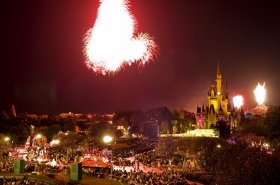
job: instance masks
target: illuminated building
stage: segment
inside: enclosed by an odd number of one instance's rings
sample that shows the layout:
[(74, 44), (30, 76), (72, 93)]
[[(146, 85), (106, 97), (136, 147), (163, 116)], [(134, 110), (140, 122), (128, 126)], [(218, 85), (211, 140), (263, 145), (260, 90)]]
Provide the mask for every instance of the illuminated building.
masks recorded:
[(202, 107), (197, 107), (197, 112), (196, 117), (197, 127), (201, 129), (207, 129), (211, 128), (217, 124), (215, 123), (219, 120), (223, 120), (229, 122), (231, 113), (231, 106), (230, 104), (228, 91), (227, 82), (223, 83), (222, 73), (221, 72), (219, 64), (218, 63), (216, 78), (215, 83), (211, 85), (209, 89), (208, 90), (207, 99), (208, 101), (206, 106), (203, 105)]

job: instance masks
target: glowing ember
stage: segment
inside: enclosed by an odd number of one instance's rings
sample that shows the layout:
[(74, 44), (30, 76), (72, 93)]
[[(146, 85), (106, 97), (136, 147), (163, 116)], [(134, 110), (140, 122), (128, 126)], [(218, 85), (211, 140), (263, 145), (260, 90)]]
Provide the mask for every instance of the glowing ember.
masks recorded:
[(86, 62), (87, 66), (97, 73), (105, 74), (108, 72), (114, 72), (119, 70), (122, 66), (136, 62), (139, 64), (144, 64), (150, 60), (153, 59), (157, 51), (157, 46), (148, 34), (140, 34), (137, 36), (134, 35), (135, 27), (135, 21), (128, 8), (129, 4), (128, 0), (100, 0), (100, 6), (98, 10), (98, 14), (93, 28), (88, 31), (85, 38), (84, 51), (86, 58)]
[(238, 95), (234, 97), (233, 98), (234, 107), (237, 107), (235, 108), (240, 109), (244, 104), (243, 97), (240, 95)]
[(265, 104), (264, 103), (266, 97), (266, 93), (265, 84), (264, 82), (263, 85), (260, 85), (258, 82), (258, 84), (254, 91), (255, 98), (258, 104), (259, 105)]

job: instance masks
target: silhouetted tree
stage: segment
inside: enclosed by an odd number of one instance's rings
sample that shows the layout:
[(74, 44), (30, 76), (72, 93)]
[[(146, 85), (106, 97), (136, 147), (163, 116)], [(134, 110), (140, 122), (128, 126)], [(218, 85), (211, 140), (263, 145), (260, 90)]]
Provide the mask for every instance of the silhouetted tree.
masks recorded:
[(280, 142), (280, 106), (271, 106), (268, 110), (266, 115), (264, 119), (264, 124), (268, 127), (269, 133), (269, 139), (272, 140), (278, 140), (276, 141)]
[(45, 135), (48, 141), (50, 141), (53, 137), (54, 135), (58, 134), (58, 132), (62, 130), (61, 125), (57, 124), (52, 124), (54, 125), (49, 126), (47, 130), (46, 131)]
[(255, 134), (257, 136), (265, 136), (265, 137), (269, 134), (268, 131), (268, 127), (262, 123), (258, 123), (252, 124), (254, 123), (250, 123), (246, 124), (243, 124), (240, 128), (239, 133), (244, 134)]
[(226, 121), (222, 120), (218, 120), (216, 124), (216, 129), (218, 133), (220, 139), (221, 138), (226, 139), (230, 137), (230, 126)]

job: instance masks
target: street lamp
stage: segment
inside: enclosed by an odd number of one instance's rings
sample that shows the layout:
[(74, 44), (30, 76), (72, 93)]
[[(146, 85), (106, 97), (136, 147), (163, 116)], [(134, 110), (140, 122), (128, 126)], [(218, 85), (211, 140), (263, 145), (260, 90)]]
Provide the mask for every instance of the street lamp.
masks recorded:
[(4, 139), (4, 143), (5, 141), (7, 146), (9, 145), (10, 137), (6, 136)]
[[(103, 138), (103, 142), (106, 144), (110, 144), (113, 140), (113, 137), (108, 135), (105, 135)], [(113, 176), (113, 150), (111, 147), (111, 179), (114, 179), (112, 178)]]
[(9, 137), (5, 137), (4, 140), (6, 142), (7, 142), (11, 139)]
[(42, 135), (41, 134), (37, 134), (36, 137), (37, 139), (41, 139), (42, 137)]
[(114, 139), (110, 136), (107, 135), (103, 137), (103, 142), (107, 144), (112, 143), (110, 142)]

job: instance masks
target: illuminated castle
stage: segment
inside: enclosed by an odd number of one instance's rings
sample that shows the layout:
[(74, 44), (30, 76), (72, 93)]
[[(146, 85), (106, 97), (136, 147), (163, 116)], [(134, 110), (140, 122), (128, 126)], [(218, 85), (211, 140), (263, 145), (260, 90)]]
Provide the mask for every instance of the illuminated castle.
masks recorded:
[(197, 127), (203, 129), (207, 129), (211, 128), (216, 125), (217, 120), (222, 120), (229, 121), (231, 112), (231, 108), (228, 95), (227, 88), (227, 82), (223, 83), (222, 75), (219, 64), (218, 63), (216, 78), (215, 83), (211, 85), (208, 91), (207, 98), (208, 102), (206, 108), (204, 105), (201, 107), (197, 107), (197, 112), (196, 117)]

